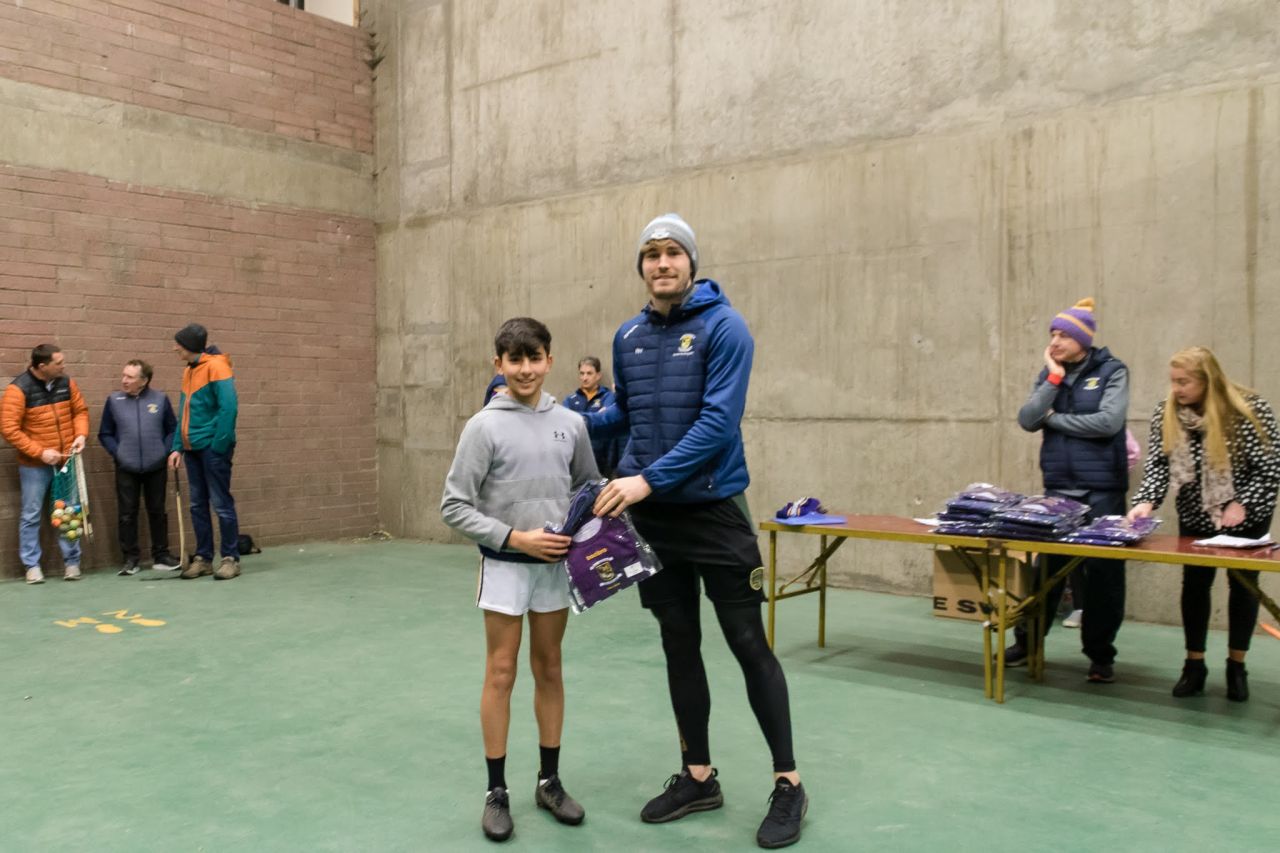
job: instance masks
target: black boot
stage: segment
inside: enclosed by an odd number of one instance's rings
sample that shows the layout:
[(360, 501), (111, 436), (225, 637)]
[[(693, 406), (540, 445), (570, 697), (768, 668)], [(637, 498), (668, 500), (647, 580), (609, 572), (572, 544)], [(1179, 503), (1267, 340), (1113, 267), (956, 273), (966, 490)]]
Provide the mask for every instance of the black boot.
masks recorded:
[(1203, 659), (1185, 659), (1184, 667), (1180, 678), (1172, 690), (1172, 695), (1177, 698), (1185, 698), (1203, 693), (1207, 676), (1207, 668)]
[(1247, 679), (1247, 672), (1243, 661), (1235, 661), (1228, 658), (1226, 665), (1227, 696), (1231, 701), (1244, 702), (1248, 700), (1249, 694)]

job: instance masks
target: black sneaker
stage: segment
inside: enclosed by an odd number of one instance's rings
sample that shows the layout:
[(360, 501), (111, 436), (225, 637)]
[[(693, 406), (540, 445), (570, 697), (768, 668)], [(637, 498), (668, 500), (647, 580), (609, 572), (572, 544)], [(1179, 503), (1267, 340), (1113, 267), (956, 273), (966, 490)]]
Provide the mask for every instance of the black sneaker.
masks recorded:
[(585, 809), (565, 791), (557, 774), (547, 779), (539, 779), (535, 791), (535, 802), (537, 807), (549, 810), (557, 821), (569, 825), (579, 825), (585, 820)]
[(181, 569), (181, 561), (169, 553), (165, 552), (153, 560), (153, 570), (167, 572), (176, 571)]
[(664, 785), (664, 792), (651, 800), (642, 808), (641, 819), (648, 823), (660, 823), (676, 820), (692, 812), (717, 809), (723, 805), (723, 796), (717, 779), (718, 771), (712, 767), (711, 774), (705, 781), (699, 782), (690, 775), (687, 768), (683, 768), (680, 773), (671, 776)]
[(1027, 665), (1028, 653), (1027, 648), (1017, 641), (1005, 649), (1005, 667), (1010, 668), (1021, 667)]
[(769, 799), (769, 811), (757, 831), (757, 843), (761, 848), (772, 849), (788, 846), (798, 841), (801, 834), (801, 823), (807, 811), (808, 799), (802, 784), (792, 785), (786, 778), (778, 778), (775, 783), (775, 788)]
[(117, 573), (118, 576), (130, 576), (135, 575), (140, 571), (139, 564), (137, 559), (130, 558), (126, 559), (122, 567)]
[(513, 833), (513, 824), (510, 814), (508, 793), (505, 787), (496, 787), (486, 794), (485, 804), (482, 819), (482, 828), (486, 837), (494, 841), (506, 841)]
[(1086, 680), (1090, 683), (1113, 683), (1115, 678), (1113, 665), (1105, 664), (1092, 663), (1088, 671)]

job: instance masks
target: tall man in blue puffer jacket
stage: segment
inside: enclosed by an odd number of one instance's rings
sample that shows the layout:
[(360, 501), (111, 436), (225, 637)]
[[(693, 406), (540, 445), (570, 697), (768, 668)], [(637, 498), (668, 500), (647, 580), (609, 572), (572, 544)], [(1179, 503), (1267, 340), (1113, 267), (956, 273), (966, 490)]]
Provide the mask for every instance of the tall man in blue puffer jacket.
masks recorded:
[(105, 403), (98, 436), (99, 441), (115, 460), (119, 539), (124, 562), (117, 574), (128, 576), (139, 572), (139, 497), (144, 494), (150, 531), (153, 568), (162, 571), (173, 571), (181, 568), (180, 560), (170, 554), (168, 546), (168, 522), (165, 504), (167, 477), (165, 466), (177, 424), (175, 413), (166, 394), (151, 387), (153, 368), (144, 361), (135, 359), (126, 363), (122, 372), (121, 391), (111, 394)]
[(744, 411), (754, 346), (746, 324), (714, 280), (696, 280), (698, 253), (693, 231), (678, 214), (665, 214), (648, 223), (639, 239), (637, 267), (650, 299), (643, 311), (620, 327), (613, 342), (616, 404), (603, 411), (585, 414), (593, 438), (623, 433), (630, 439), (613, 481), (600, 493), (595, 514), (615, 516), (628, 508), (639, 532), (655, 549), (665, 569), (639, 586), (641, 601), (659, 623), (667, 665), (669, 688), (680, 736), (682, 768), (641, 811), (642, 820), (657, 824), (721, 806), (724, 800), (711, 762), (708, 730), (711, 697), (701, 653), (699, 580), (712, 602), (724, 636), (743, 670), (750, 702), (772, 754), (775, 782), (768, 813), (757, 831), (757, 844), (770, 849), (797, 842), (808, 800), (794, 763), (787, 683), (780, 664), (767, 643), (759, 606), (764, 601), (762, 560), (743, 494), (749, 482), (740, 423)]

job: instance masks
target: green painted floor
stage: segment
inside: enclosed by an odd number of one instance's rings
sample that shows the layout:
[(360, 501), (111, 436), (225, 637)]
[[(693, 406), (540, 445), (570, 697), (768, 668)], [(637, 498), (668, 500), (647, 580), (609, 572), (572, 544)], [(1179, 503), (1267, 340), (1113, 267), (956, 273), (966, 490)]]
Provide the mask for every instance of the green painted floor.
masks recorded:
[[(492, 849), (478, 829), (485, 780), (477, 715), (483, 647), (471, 548), (392, 542), (281, 547), (245, 560), (246, 575), (232, 583), (93, 574), (80, 583), (0, 584), (0, 801), (0, 851), (399, 851)], [(1179, 702), (1168, 696), (1181, 659), (1179, 629), (1130, 623), (1122, 630), (1115, 686), (1086, 686), (1075, 631), (1055, 630), (1046, 684), (1028, 684), (1024, 670), (1011, 673), (1008, 704), (998, 707), (982, 698), (980, 635), (974, 624), (933, 618), (927, 600), (837, 590), (831, 594), (827, 649), (813, 646), (813, 598), (781, 604), (779, 650), (790, 682), (798, 759), (812, 800), (801, 850), (1083, 851), (1275, 850), (1280, 753), (1280, 642), (1260, 636), (1250, 660), (1254, 700), (1237, 706), (1222, 697), (1222, 633), (1211, 634), (1211, 694)], [(561, 827), (531, 805), (537, 753), (527, 670), (517, 685), (509, 760), (516, 834), (509, 847), (530, 850), (750, 849), (770, 788), (768, 759), (735, 666), (714, 626), (706, 633), (713, 694), (712, 741), (727, 807), (659, 827), (641, 824), (637, 811), (677, 766), (678, 758), (656, 628), (631, 594), (571, 621), (565, 648), (569, 706), (561, 775), (589, 812), (582, 828)]]

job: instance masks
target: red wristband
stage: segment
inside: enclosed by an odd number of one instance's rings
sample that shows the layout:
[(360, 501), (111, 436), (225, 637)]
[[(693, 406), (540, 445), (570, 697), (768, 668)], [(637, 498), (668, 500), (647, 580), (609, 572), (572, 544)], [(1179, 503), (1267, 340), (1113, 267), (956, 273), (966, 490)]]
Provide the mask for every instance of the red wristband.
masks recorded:
[(1049, 373), (1047, 377), (1047, 381), (1052, 385), (1057, 386), (1061, 384), (1063, 377), (1057, 374)]

